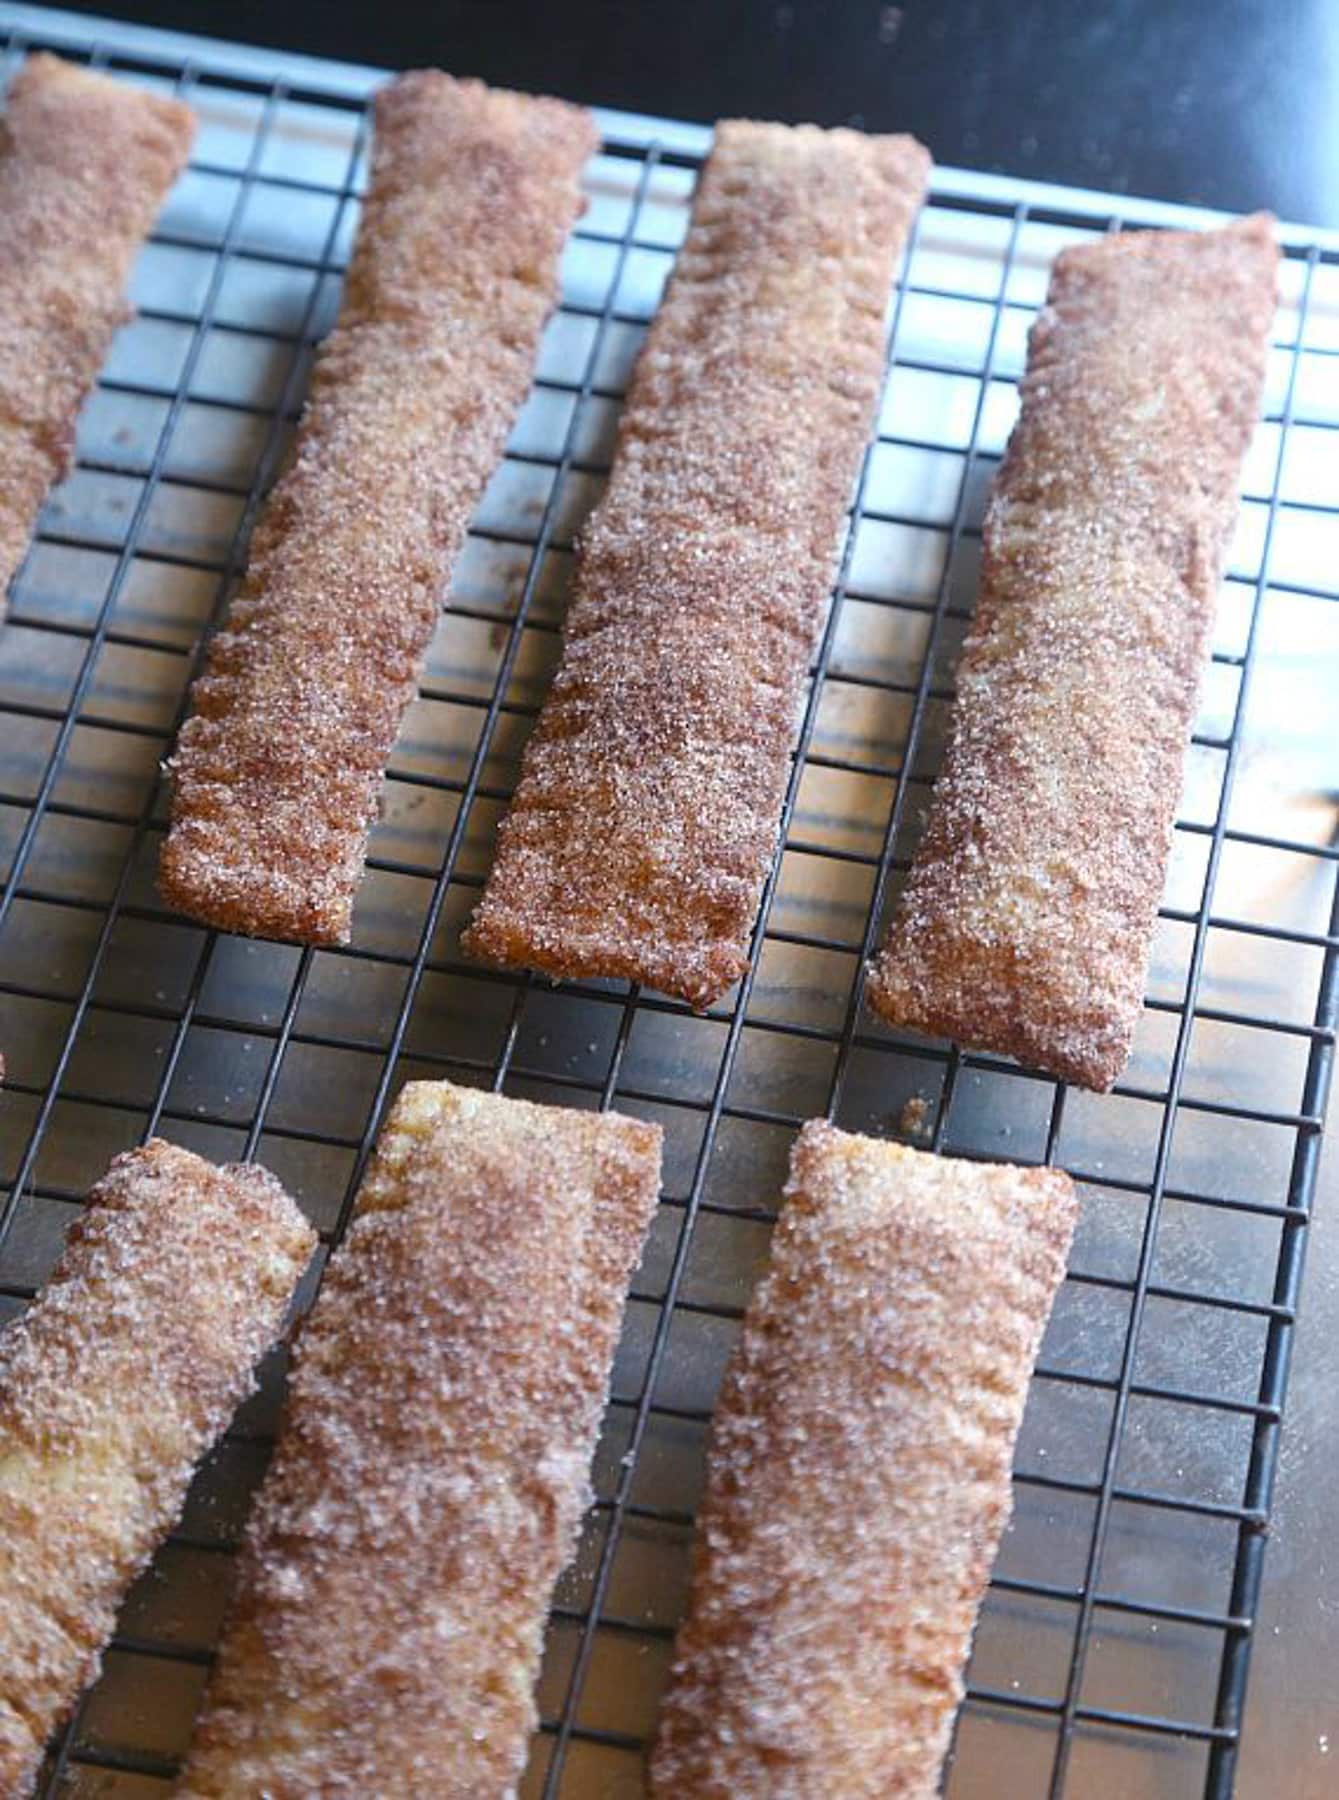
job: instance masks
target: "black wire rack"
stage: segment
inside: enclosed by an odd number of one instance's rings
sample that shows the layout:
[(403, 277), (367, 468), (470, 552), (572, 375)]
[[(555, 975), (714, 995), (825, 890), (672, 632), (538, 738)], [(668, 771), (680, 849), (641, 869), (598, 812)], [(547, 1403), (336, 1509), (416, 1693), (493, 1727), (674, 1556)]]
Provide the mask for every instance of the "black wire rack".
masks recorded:
[[(396, 752), (350, 948), (323, 952), (218, 937), (162, 910), (151, 884), (165, 801), (160, 776), (208, 626), (220, 616), (301, 400), (312, 348), (330, 324), (356, 217), (371, 85), (205, 45), (187, 59), (151, 34), (9, 22), (0, 7), (5, 64), (43, 46), (185, 96), (205, 120), (194, 160), (140, 264), (138, 304), (81, 423), (76, 470), (45, 511), (0, 640), (0, 819), (6, 855), (0, 910), (0, 1032), (10, 1071), (1, 1112), (0, 1305), (17, 1312), (41, 1283), (81, 1197), (115, 1151), (158, 1131), (217, 1157), (261, 1158), (301, 1197), (328, 1245), (340, 1236), (386, 1107), (404, 1078), (435, 1074), (573, 1105), (620, 1106), (666, 1126), (666, 1193), (633, 1294), (581, 1552), (558, 1591), (540, 1689), (543, 1724), (523, 1791), (543, 1796), (635, 1794), (683, 1590), (705, 1427), (721, 1366), (761, 1259), (793, 1129), (811, 1115), (965, 1154), (1062, 1162), (1083, 1186), (1084, 1222), (1030, 1398), (1016, 1469), (1015, 1514), (981, 1622), (948, 1788), (951, 1794), (1231, 1793), (1335, 1032), (1338, 917), (1332, 795), (1318, 789), (1297, 835), (1243, 825), (1235, 810), (1261, 643), (1288, 611), (1333, 602), (1307, 536), (1339, 513), (1299, 477), (1291, 446), (1339, 424), (1323, 400), (1335, 250), (1292, 245), (1257, 485), (1224, 603), (1136, 1053), (1125, 1082), (1099, 1101), (1002, 1062), (883, 1031), (862, 1011), (860, 975), (914, 841), (973, 588), (983, 488), (1007, 431), (1024, 338), (1056, 243), (1122, 225), (1122, 217), (936, 186), (893, 303), (888, 399), (863, 474), (784, 803), (784, 846), (764, 893), (748, 974), (707, 1017), (622, 983), (548, 984), (462, 962), (457, 947), (557, 644), (573, 531), (597, 492), (627, 371), (682, 232), (699, 150), (611, 123), (532, 394), (460, 563), (419, 701)], [(211, 1657), (238, 1528), (274, 1434), (279, 1359), (195, 1485), (180, 1527), (128, 1603), (104, 1672), (48, 1758), (43, 1794), (160, 1795), (171, 1780)]]

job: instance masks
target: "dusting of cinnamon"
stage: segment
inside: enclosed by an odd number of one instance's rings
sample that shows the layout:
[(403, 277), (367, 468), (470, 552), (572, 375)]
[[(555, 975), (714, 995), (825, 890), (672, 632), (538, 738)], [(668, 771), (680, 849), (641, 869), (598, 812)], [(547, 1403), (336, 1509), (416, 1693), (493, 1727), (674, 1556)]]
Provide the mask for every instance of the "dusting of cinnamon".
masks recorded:
[(950, 739), (923, 840), (867, 991), (871, 1007), (887, 1021), (995, 1051), (1097, 1090), (1109, 1089), (1126, 1062), (1139, 1013), (1201, 675), (1208, 651), (1227, 537), (1236, 513), (1240, 465), (1259, 414), (1278, 265), (1271, 220), (1261, 215), (1212, 232), (1130, 232), (1064, 252), (1057, 261), (1046, 306), (1032, 330), (1021, 412), (986, 513), (981, 597), (960, 665)]
[(882, 383), (885, 314), (897, 258), (928, 178), (929, 156), (913, 139), (731, 121), (720, 124), (701, 179), (687, 238), (634, 373), (606, 494), (584, 532), (561, 665), (530, 742), (486, 892), (462, 944), (479, 959), (567, 976), (625, 976), (706, 1007), (742, 973), (762, 887), (771, 862), (808, 669), (822, 626), (852, 490)]
[(316, 1236), (274, 1178), (255, 1166), (215, 1167), (185, 1150), (155, 1139), (115, 1160), (72, 1229), (54, 1274), (25, 1313), (0, 1336), (0, 1752), (0, 1792), (13, 1797), (29, 1793), (48, 1737), (96, 1674), (124, 1594), (176, 1520), (197, 1463), (254, 1385), (253, 1365), (275, 1339)]
[(159, 888), (170, 905), (220, 929), (311, 943), (345, 943), (391, 747), (416, 688), (447, 577), (530, 380), (541, 328), (557, 296), (559, 256), (581, 204), (580, 169), (598, 138), (585, 110), (420, 70), (378, 92), (370, 185), (336, 330), (318, 358), (294, 456), (262, 513), (251, 543), (247, 575), (192, 694), (193, 710), (170, 761), (174, 806), (159, 869)]
[(409, 1083), (385, 1126), (345, 1243), (335, 1253), (295, 1354), (285, 1426), (245, 1537), (236, 1600), (179, 1792), (185, 1797), (389, 1793), (457, 1800), (513, 1792), (537, 1717), (533, 1693), (553, 1585), (574, 1548), (629, 1280), (657, 1197), (661, 1130), (621, 1116), (543, 1107), (442, 1083)]
[(712, 1420), (705, 1499), (699, 1515), (689, 1610), (680, 1631), (650, 1767), (655, 1800), (931, 1799), (937, 1792), (980, 1601), (1011, 1505), (1011, 1457), (1042, 1332), (1064, 1269), (1077, 1209), (1071, 1183), (1061, 1171), (961, 1162), (811, 1124), (799, 1135), (767, 1272), (752, 1301)]
[(29, 54), (10, 85), (0, 135), (0, 213), (6, 246), (0, 260), (0, 605), (20, 563), (47, 491), (71, 466), (77, 413), (104, 362), (115, 331), (132, 315), (124, 294), (132, 261), (189, 154), (195, 119), (186, 106), (40, 53)]

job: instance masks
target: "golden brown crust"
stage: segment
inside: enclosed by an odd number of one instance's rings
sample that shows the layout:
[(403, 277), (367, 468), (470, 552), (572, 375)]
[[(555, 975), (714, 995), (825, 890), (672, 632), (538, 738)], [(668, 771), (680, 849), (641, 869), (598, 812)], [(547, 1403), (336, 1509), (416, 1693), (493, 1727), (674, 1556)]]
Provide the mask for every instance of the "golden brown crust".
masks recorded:
[(253, 1365), (278, 1332), (316, 1237), (274, 1178), (255, 1166), (215, 1167), (184, 1150), (157, 1140), (116, 1159), (70, 1232), (62, 1259), (35, 1302), (0, 1338), (0, 1739), (0, 1793), (28, 1793), (48, 1735), (95, 1676), (122, 1597), (176, 1519), (196, 1465), (253, 1386)]
[(463, 943), (471, 955), (561, 976), (594, 975), (634, 978), (705, 1007), (742, 973), (763, 882), (773, 856), (800, 702), (826, 607), (846, 510), (882, 382), (885, 309), (898, 255), (928, 177), (929, 157), (914, 140), (732, 121), (720, 125), (699, 186), (690, 231), (633, 377), (606, 494), (585, 531), (561, 667), (532, 737), (483, 900)]
[(5, 242), (0, 261), (0, 604), (23, 557), (43, 498), (71, 463), (77, 413), (103, 362), (115, 331), (131, 313), (123, 294), (133, 258), (189, 154), (195, 124), (189, 108), (40, 53), (29, 56), (10, 86), (0, 137), (0, 226)]
[(904, 896), (868, 985), (869, 1004), (886, 1020), (996, 1051), (1098, 1090), (1109, 1088), (1125, 1064), (1137, 1021), (1182, 777), (1182, 762), (1213, 622), (1225, 542), (1235, 514), (1240, 464), (1259, 413), (1278, 261), (1269, 218), (1261, 215), (1216, 232), (1131, 232), (1062, 253), (1031, 341), (1021, 412), (986, 515), (981, 595), (960, 668), (949, 748)]
[(585, 110), (427, 71), (403, 76), (378, 93), (370, 186), (337, 327), (318, 360), (293, 462), (274, 489), (253, 536), (246, 579), (192, 694), (193, 709), (171, 761), (174, 811), (158, 874), (163, 898), (192, 917), (228, 930), (315, 943), (344, 943), (391, 747), (415, 689), (450, 567), (527, 388), (542, 326), (556, 296), (559, 255), (581, 203), (580, 168), (598, 140)]
[(574, 1546), (628, 1284), (659, 1188), (660, 1128), (617, 1116), (545, 1108), (440, 1082), (407, 1085), (386, 1125), (346, 1243), (335, 1255), (296, 1354), (286, 1425), (247, 1533), (237, 1598), (180, 1790), (182, 1796), (292, 1799), (315, 1792), (456, 1800), (513, 1791), (536, 1719), (533, 1692), (552, 1587)]
[(688, 1613), (680, 1632), (651, 1766), (651, 1792), (661, 1800), (893, 1800), (936, 1794), (980, 1600), (1010, 1508), (1011, 1456), (1040, 1339), (1065, 1265), (1077, 1204), (1063, 1172), (948, 1160), (811, 1122), (799, 1136), (766, 1276), (753, 1299), (715, 1411)]

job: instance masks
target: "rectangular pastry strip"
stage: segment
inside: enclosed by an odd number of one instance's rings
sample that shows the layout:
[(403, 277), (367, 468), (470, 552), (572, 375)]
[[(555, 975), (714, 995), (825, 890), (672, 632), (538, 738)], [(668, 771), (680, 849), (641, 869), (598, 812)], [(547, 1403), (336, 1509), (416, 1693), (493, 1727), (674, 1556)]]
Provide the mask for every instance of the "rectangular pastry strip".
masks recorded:
[(1266, 216), (1205, 233), (1128, 232), (1061, 253), (1031, 340), (1020, 415), (986, 512), (981, 597), (961, 661), (948, 749), (919, 851), (867, 992), (872, 1009), (889, 1022), (1002, 1053), (1093, 1089), (1109, 1089), (1127, 1060), (1139, 1014), (1201, 675), (1209, 647), (1226, 541), (1235, 516), (1240, 465), (1259, 414), (1276, 283), (1277, 252)]
[(658, 1192), (660, 1128), (623, 1117), (542, 1107), (439, 1082), (406, 1086), (383, 1132), (346, 1241), (335, 1254), (295, 1355), (286, 1424), (247, 1532), (235, 1603), (179, 1792), (188, 1797), (337, 1792), (462, 1800), (513, 1792), (537, 1717), (533, 1694), (552, 1589), (575, 1545), (627, 1290)]
[(821, 1794), (929, 1800), (937, 1792), (978, 1610), (1011, 1503), (1010, 1464), (1033, 1364), (1066, 1260), (1076, 1213), (1072, 1184), (1060, 1171), (957, 1162), (809, 1123), (798, 1138), (768, 1271), (750, 1306), (714, 1415), (688, 1611), (679, 1634), (651, 1766), (651, 1792), (660, 1800), (809, 1800)]
[(584, 532), (561, 665), (531, 738), (484, 897), (463, 943), (474, 956), (556, 975), (638, 979), (704, 1008), (745, 970), (749, 935), (772, 858), (806, 678), (824, 618), (852, 491), (882, 384), (886, 310), (898, 256), (928, 178), (929, 156), (913, 139), (733, 121), (721, 123), (699, 185), (689, 232), (637, 366), (622, 418), (608, 489)]
[(134, 258), (188, 155), (195, 126), (187, 106), (69, 64), (46, 53), (28, 56), (9, 88), (0, 134), (0, 230), (5, 238), (0, 263), (0, 606), (22, 560), (44, 497), (71, 465), (77, 414), (105, 359), (115, 331), (132, 315), (124, 291)]
[(344, 943), (390, 751), (416, 687), (446, 582), (473, 510), (528, 388), (542, 326), (557, 297), (559, 253), (581, 208), (580, 169), (598, 140), (589, 113), (564, 103), (503, 92), (427, 70), (400, 77), (377, 94), (370, 184), (336, 329), (318, 357), (293, 459), (268, 500), (253, 537), (246, 577), (192, 692), (192, 710), (170, 764), (175, 795), (158, 881), (168, 904), (221, 929), (312, 943)]
[(316, 1236), (274, 1178), (255, 1166), (215, 1167), (187, 1151), (156, 1140), (115, 1160), (71, 1231), (55, 1272), (25, 1313), (0, 1336), (0, 1742), (0, 1794), (29, 1793), (48, 1737), (96, 1675), (122, 1599), (178, 1516), (195, 1468), (254, 1385), (253, 1365), (275, 1340)]

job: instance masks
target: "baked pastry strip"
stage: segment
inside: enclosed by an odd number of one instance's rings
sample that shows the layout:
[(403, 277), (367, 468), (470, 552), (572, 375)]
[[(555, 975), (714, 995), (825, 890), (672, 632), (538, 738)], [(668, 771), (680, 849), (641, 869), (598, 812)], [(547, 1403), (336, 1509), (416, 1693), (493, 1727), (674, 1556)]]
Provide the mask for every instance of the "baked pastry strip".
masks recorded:
[(170, 763), (175, 797), (158, 880), (168, 904), (225, 930), (312, 943), (344, 943), (392, 745), (416, 687), (446, 581), (472, 512), (529, 386), (542, 326), (557, 296), (559, 255), (581, 205), (580, 172), (598, 137), (586, 110), (424, 71), (402, 76), (377, 94), (370, 184), (336, 329), (318, 357), (293, 459), (267, 502), (251, 542), (248, 571), (192, 694), (192, 710)]
[(853, 487), (883, 382), (886, 308), (899, 254), (928, 179), (929, 156), (913, 139), (733, 121), (718, 125), (685, 242), (630, 385), (607, 491), (585, 530), (561, 665), (528, 747), (485, 894), (463, 943), (479, 959), (562, 975), (638, 979), (704, 1008), (741, 974), (764, 880), (774, 855), (793, 742), (810, 663), (822, 626)]
[(810, 1122), (797, 1141), (768, 1271), (750, 1306), (713, 1420), (687, 1616), (680, 1630), (651, 1764), (651, 1793), (666, 1800), (810, 1800), (819, 1793), (854, 1800), (934, 1796), (962, 1689), (972, 1630), (1011, 1503), (1010, 1464), (1035, 1357), (1067, 1256), (1077, 1204), (1064, 1173), (944, 1159)]
[(0, 1335), (0, 1737), (0, 1794), (29, 1793), (48, 1737), (96, 1675), (123, 1596), (177, 1519), (196, 1466), (254, 1385), (253, 1365), (279, 1334), (287, 1307), (315, 1244), (315, 1235), (276, 1180), (257, 1166), (216, 1167), (183, 1149), (156, 1140), (116, 1158), (73, 1227), (52, 1277), (26, 1311)]
[(870, 1006), (887, 1021), (1012, 1056), (1092, 1089), (1109, 1089), (1126, 1062), (1137, 1023), (1203, 665), (1206, 660), (1242, 459), (1259, 414), (1278, 261), (1269, 218), (1260, 215), (1217, 231), (1125, 233), (1061, 253), (1031, 339), (1020, 414), (987, 509), (980, 600), (960, 665), (947, 755), (902, 900), (868, 986)]
[(442, 1083), (416, 1082), (405, 1087), (384, 1129), (345, 1243), (334, 1255), (296, 1352), (286, 1424), (246, 1536), (234, 1606), (179, 1792), (192, 1797), (333, 1792), (474, 1800), (513, 1792), (537, 1717), (533, 1694), (553, 1584), (574, 1550), (628, 1285), (658, 1193), (660, 1128), (615, 1115), (553, 1109)]
[(123, 295), (133, 259), (189, 153), (195, 123), (188, 107), (38, 52), (27, 57), (11, 83), (0, 129), (0, 208), (5, 250), (0, 257), (0, 606), (22, 560), (46, 492), (71, 466), (77, 413), (105, 358), (115, 331), (133, 314)]

